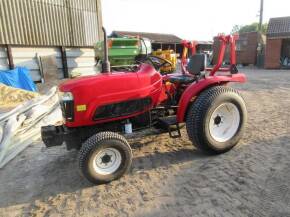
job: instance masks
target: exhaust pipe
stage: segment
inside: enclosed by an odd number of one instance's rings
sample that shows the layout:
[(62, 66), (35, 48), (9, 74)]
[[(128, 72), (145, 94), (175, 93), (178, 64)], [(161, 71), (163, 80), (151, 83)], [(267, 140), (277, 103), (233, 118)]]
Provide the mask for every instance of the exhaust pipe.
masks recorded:
[(102, 64), (102, 73), (110, 72), (110, 70), (111, 72), (110, 67), (111, 69), (108, 55), (108, 50), (107, 35), (106, 31), (104, 27), (102, 27), (103, 32), (104, 36), (104, 58)]

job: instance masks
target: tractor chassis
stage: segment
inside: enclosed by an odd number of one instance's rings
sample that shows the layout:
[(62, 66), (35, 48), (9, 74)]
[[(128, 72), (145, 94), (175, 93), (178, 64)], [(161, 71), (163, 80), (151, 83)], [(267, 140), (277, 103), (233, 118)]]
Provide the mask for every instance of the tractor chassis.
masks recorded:
[[(159, 107), (155, 108), (144, 114), (137, 116), (138, 120), (136, 120), (136, 117), (130, 118), (126, 120), (112, 122), (90, 126), (82, 127), (76, 127), (74, 128), (63, 125), (51, 125), (42, 127), (41, 130), (42, 139), (46, 146), (47, 147), (60, 146), (65, 143), (68, 151), (74, 149), (79, 150), (81, 147), (83, 142), (93, 135), (100, 132), (105, 131), (117, 132), (128, 138), (134, 137), (135, 134), (141, 131), (152, 128), (158, 130), (158, 133), (169, 133), (170, 138), (178, 138), (182, 136), (180, 130), (184, 125), (180, 125), (176, 120), (176, 115), (171, 115), (176, 111), (177, 105), (172, 107)], [(129, 134), (125, 134), (124, 129), (125, 122), (129, 120), (133, 125), (133, 132)], [(151, 131), (152, 134), (156, 134), (156, 131)], [(162, 116), (156, 116), (157, 114)]]
[[(239, 73), (236, 67), (235, 46), (236, 36), (218, 36), (221, 43), (217, 64), (212, 68), (206, 68), (206, 57), (200, 54), (192, 55), (189, 60), (183, 57), (181, 73), (169, 75), (162, 75), (157, 71), (167, 62), (161, 58), (161, 62), (152, 59), (148, 55), (147, 62), (141, 63), (137, 71), (113, 74), (110, 69), (110, 63), (108, 57), (108, 45), (104, 42), (104, 59), (102, 63), (102, 70), (103, 74), (67, 82), (60, 86), (60, 102), (68, 105), (63, 108), (65, 124), (61, 126), (52, 126), (42, 127), (42, 139), (47, 147), (58, 146), (66, 143), (67, 149), (79, 149), (79, 168), (86, 179), (95, 184), (107, 183), (117, 179), (129, 171), (133, 158), (133, 152), (127, 140), (142, 136), (136, 132), (150, 128), (162, 129), (156, 133), (169, 132), (170, 137), (175, 138), (180, 137), (180, 123), (185, 123), (188, 137), (194, 146), (207, 153), (216, 154), (224, 153), (230, 150), (239, 142), (243, 135), (247, 118), (247, 112), (244, 100), (238, 91), (228, 86), (228, 82), (238, 82), (242, 83), (246, 81), (245, 75)], [(228, 44), (230, 48), (230, 65), (226, 68), (222, 68), (225, 51)], [(104, 27), (104, 41), (107, 42), (107, 36)], [(103, 87), (114, 87), (108, 95), (108, 88)], [(148, 131), (147, 135), (155, 131)]]

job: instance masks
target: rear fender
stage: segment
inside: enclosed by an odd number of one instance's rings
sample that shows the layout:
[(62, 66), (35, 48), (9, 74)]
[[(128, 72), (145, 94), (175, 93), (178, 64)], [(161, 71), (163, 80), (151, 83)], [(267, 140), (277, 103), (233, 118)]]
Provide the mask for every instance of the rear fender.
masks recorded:
[(235, 82), (242, 83), (246, 82), (246, 77), (244, 74), (238, 73), (240, 74), (235, 74), (228, 76), (220, 76), (222, 75), (216, 76), (210, 76), (204, 79), (190, 85), (184, 92), (181, 97), (179, 102), (179, 106), (177, 112), (177, 122), (180, 123), (184, 122), (187, 109), (189, 104), (194, 101), (195, 98), (203, 91), (211, 86), (222, 85), (226, 84), (230, 82)]

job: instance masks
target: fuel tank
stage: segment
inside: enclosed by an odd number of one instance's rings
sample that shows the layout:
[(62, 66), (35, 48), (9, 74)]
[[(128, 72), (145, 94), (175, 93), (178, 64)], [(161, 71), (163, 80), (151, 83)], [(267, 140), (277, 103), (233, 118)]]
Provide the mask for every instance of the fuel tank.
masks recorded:
[(158, 104), (163, 91), (162, 86), (162, 77), (159, 72), (154, 69), (150, 64), (142, 64), (137, 72), (122, 72), (104, 73), (92, 76), (88, 76), (71, 80), (63, 83), (59, 87), (60, 92), (70, 92), (73, 96), (73, 102), (70, 102), (71, 109), (69, 110), (67, 102), (61, 102), (64, 117), (68, 111), (72, 117), (68, 119), (65, 116), (67, 127), (75, 127), (93, 125), (106, 122), (128, 118), (145, 112)]

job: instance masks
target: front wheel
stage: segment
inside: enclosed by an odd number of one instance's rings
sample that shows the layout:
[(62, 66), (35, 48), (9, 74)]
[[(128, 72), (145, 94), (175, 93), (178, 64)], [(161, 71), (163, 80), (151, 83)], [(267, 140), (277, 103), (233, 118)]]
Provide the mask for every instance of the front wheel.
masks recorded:
[(114, 180), (119, 178), (128, 171), (131, 165), (132, 161), (132, 151), (128, 143), (124, 137), (119, 134), (112, 132), (101, 132), (94, 135), (84, 142), (80, 151), (79, 158), (79, 165), (82, 172), (85, 177), (91, 182), (95, 184), (100, 184), (107, 183)]
[(208, 89), (201, 93), (188, 110), (186, 121), (187, 132), (190, 139), (196, 147), (202, 150), (213, 153), (223, 153), (234, 147), (240, 140), (243, 134), (247, 118), (247, 112), (244, 100), (238, 92), (232, 88), (224, 86), (216, 86)]

